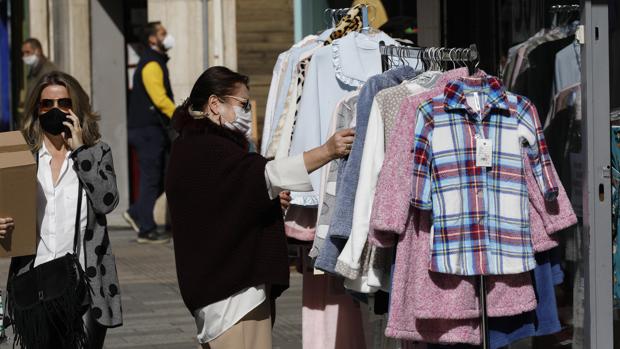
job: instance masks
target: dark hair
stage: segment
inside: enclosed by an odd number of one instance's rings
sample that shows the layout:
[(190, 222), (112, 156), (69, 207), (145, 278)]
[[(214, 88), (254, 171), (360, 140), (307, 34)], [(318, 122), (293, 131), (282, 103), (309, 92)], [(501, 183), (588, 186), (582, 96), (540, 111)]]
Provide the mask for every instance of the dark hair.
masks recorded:
[(28, 44), (34, 49), (38, 49), (41, 51), (41, 55), (43, 53), (42, 46), (41, 42), (38, 39), (34, 38), (28, 38), (22, 43), (24, 44)]
[(144, 35), (143, 39), (146, 44), (148, 45), (148, 41), (151, 36), (156, 35), (158, 29), (161, 25), (161, 21), (153, 21), (155, 22), (150, 22), (145, 26), (143, 35)]
[(208, 101), (210, 96), (213, 95), (222, 98), (227, 95), (233, 95), (240, 84), (244, 85), (249, 88), (249, 77), (233, 71), (228, 68), (221, 66), (215, 66), (209, 68), (202, 73), (195, 83), (191, 91), (190, 95), (180, 107), (175, 112), (173, 118), (173, 124), (176, 130), (182, 134), (184, 129), (193, 129), (201, 131), (210, 131), (221, 134), (231, 139), (242, 146), (247, 147), (248, 142), (244, 135), (239, 132), (232, 131), (214, 123), (209, 118), (199, 119), (195, 119), (190, 115), (190, 111), (202, 111)]
[(242, 84), (249, 88), (249, 78), (246, 76), (233, 71), (226, 67), (220, 66), (214, 66), (206, 70), (198, 79), (194, 85), (188, 99), (192, 110), (199, 111), (203, 110), (204, 106), (208, 101), (209, 97), (213, 95), (223, 98), (223, 96), (234, 94), (238, 84)]

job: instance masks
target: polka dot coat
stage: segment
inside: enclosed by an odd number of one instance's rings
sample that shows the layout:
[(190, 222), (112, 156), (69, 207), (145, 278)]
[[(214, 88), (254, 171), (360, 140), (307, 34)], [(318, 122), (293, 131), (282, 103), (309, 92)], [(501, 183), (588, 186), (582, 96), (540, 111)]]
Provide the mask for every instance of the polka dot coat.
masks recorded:
[[(114, 255), (112, 253), (107, 228), (106, 214), (110, 213), (117, 205), (119, 201), (111, 149), (105, 142), (99, 142), (93, 146), (79, 148), (71, 154), (74, 164), (73, 168), (82, 183), (87, 196), (88, 209), (87, 226), (84, 234), (83, 245), (85, 257), (84, 269), (91, 288), (90, 306), (91, 314), (98, 323), (106, 327), (116, 327), (122, 325), (122, 312), (120, 290)], [(19, 274), (29, 269), (30, 265), (34, 260), (34, 256), (13, 258), (11, 269)]]

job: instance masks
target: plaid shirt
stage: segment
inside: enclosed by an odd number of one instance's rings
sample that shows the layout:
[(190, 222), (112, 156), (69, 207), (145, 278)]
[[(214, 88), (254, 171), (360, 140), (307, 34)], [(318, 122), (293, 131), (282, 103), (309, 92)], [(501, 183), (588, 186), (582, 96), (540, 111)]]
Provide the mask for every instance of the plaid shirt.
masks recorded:
[[(421, 104), (418, 109), (415, 131), (412, 204), (421, 209), (433, 211), (433, 228), (430, 271), (463, 275), (513, 274), (532, 270), (536, 267), (529, 228), (528, 195), (521, 152), (527, 152), (535, 177), (546, 200), (553, 200), (557, 196), (558, 188), (551, 171), (552, 164), (535, 107), (524, 97), (506, 92), (498, 79), (490, 75), (479, 78), (463, 78), (449, 82), (443, 93)], [(492, 143), (491, 167), (476, 166), (476, 138), (489, 139)], [(475, 105), (483, 106), (479, 112), (475, 111)]]

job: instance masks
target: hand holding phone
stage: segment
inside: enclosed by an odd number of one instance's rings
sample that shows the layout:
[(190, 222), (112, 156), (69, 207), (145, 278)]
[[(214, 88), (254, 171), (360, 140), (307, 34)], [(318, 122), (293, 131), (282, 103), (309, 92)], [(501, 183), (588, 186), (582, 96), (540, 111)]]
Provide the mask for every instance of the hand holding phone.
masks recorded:
[(74, 113), (70, 108), (67, 117), (67, 121), (63, 122), (63, 124), (68, 130), (63, 131), (64, 138), (66, 139), (67, 143), (72, 150), (76, 149), (83, 145), (82, 129), (80, 123), (79, 119)]

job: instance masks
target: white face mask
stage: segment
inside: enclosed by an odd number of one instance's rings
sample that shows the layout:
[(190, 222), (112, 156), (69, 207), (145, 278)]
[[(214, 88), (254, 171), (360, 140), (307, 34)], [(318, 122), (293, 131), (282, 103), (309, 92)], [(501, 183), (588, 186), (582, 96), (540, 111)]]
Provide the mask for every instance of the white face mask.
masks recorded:
[(173, 36), (169, 34), (167, 34), (162, 42), (162, 45), (163, 47), (166, 51), (171, 49), (173, 48), (175, 44), (175, 40)]
[(233, 109), (234, 109), (236, 118), (233, 122), (225, 122), (224, 125), (228, 128), (232, 130), (236, 130), (243, 133), (248, 137), (250, 136), (249, 133), (251, 128), (252, 116), (251, 111), (244, 111), (240, 106), (234, 106)]
[(34, 54), (31, 55), (22, 57), (24, 64), (25, 64), (29, 66), (34, 66), (38, 61), (38, 56)]

